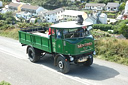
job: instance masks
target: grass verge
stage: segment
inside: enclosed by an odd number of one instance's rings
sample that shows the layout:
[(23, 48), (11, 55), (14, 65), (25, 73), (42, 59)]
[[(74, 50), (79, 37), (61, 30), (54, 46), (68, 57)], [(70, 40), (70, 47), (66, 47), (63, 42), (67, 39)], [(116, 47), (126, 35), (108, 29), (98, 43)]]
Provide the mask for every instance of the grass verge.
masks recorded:
[(18, 40), (18, 33), (19, 29), (9, 29), (5, 30), (0, 30), (0, 36), (2, 36), (12, 38)]
[(96, 41), (95, 43), (96, 53), (97, 53), (96, 57), (102, 59), (109, 61), (115, 62), (120, 64), (127, 65), (128, 67), (128, 40), (124, 40), (116, 39), (111, 37), (107, 38), (103, 37), (105, 38), (102, 38)]

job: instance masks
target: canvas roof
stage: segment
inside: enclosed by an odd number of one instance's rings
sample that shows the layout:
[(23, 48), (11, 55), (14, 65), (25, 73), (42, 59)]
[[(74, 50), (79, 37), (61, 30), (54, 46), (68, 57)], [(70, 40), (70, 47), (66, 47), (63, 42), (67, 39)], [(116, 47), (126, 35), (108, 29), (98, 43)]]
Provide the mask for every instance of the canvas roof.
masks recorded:
[(93, 24), (94, 23), (86, 22), (84, 20), (83, 25), (79, 25), (75, 23), (77, 23), (77, 21), (70, 21), (68, 22), (63, 22), (56, 24), (52, 25), (51, 28), (57, 28), (64, 29), (69, 28), (67, 29), (74, 28), (79, 28), (85, 26), (89, 26)]

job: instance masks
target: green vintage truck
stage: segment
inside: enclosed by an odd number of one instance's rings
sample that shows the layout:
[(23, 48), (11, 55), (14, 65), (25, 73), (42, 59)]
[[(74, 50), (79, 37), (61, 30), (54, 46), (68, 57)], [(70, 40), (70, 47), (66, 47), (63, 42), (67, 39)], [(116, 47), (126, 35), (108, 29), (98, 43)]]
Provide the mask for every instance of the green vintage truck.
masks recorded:
[(22, 45), (23, 46), (27, 46), (27, 53), (31, 62), (35, 62), (39, 61), (41, 57), (45, 55), (46, 53), (51, 54), (54, 58), (54, 65), (57, 66), (58, 66), (60, 72), (65, 73), (69, 72), (70, 68), (70, 64), (82, 64), (86, 66), (90, 66), (93, 62), (93, 54), (95, 53), (94, 44), (94, 39), (89, 30), (93, 27), (91, 27), (92, 24), (88, 22), (84, 22), (81, 24), (77, 24), (77, 22), (75, 21), (72, 21), (68, 22), (62, 22), (57, 24), (51, 25), (51, 31), (52, 29), (51, 35), (48, 35), (48, 31), (43, 28), (27, 29), (21, 29), (19, 32), (19, 40)]

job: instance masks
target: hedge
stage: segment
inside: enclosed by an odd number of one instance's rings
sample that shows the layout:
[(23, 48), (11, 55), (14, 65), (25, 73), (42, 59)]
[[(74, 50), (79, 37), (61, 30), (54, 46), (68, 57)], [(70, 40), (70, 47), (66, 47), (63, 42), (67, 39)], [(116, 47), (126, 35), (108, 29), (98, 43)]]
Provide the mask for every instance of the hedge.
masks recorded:
[(113, 27), (112, 25), (104, 24), (94, 24), (93, 27), (95, 29), (99, 29), (105, 31), (111, 30)]

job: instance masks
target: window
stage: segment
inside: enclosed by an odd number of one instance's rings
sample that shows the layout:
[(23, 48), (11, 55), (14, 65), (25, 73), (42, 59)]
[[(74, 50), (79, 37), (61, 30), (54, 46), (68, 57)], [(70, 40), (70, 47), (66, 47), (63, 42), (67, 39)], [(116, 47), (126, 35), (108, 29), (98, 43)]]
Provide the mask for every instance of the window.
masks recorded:
[(62, 30), (58, 29), (56, 31), (56, 37), (57, 39), (61, 39), (62, 37)]
[(94, 8), (94, 6), (91, 7)]
[(63, 32), (64, 38), (66, 39), (71, 38), (69, 39), (73, 38), (76, 38), (85, 37), (90, 35), (90, 32), (85, 29), (81, 28), (77, 29), (65, 29)]

